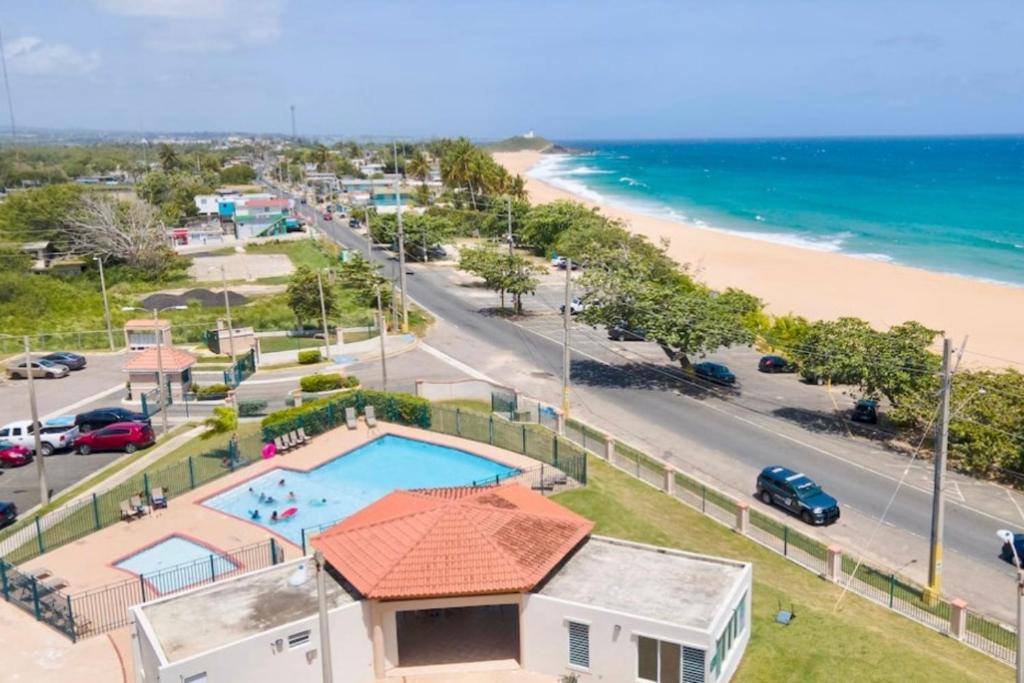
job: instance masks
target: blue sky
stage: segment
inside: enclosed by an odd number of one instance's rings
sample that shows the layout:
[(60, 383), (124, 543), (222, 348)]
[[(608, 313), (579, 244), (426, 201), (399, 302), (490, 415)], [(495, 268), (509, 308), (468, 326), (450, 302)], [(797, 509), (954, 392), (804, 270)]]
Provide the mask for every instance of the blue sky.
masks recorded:
[(501, 137), (530, 129), (556, 139), (978, 133), (1024, 132), (1024, 6), (1018, 1), (875, 0), (610, 2), (595, 0), (407, 2), (396, 0), (37, 0), (8, 4), (0, 17), (18, 124), (30, 126), (141, 130), (231, 130), (288, 132), (288, 104), (296, 105), (299, 134)]

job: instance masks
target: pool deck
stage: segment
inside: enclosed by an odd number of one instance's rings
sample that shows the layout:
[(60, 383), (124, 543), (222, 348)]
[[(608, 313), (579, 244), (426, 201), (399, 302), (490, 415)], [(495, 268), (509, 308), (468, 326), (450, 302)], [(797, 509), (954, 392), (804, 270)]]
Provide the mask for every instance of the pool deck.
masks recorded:
[[(496, 447), (419, 429), (384, 423), (370, 431), (361, 421), (354, 431), (343, 426), (316, 437), (312, 442), (285, 455), (255, 463), (191, 491), (171, 498), (167, 508), (154, 511), (138, 520), (118, 523), (89, 535), (80, 540), (55, 549), (21, 566), (22, 571), (43, 567), (68, 581), (67, 593), (74, 594), (126, 579), (130, 574), (114, 566), (118, 560), (171, 535), (191, 537), (214, 549), (229, 550), (264, 541), (272, 536), (281, 544), (286, 560), (301, 557), (301, 548), (281, 535), (271, 533), (267, 528), (203, 506), (202, 501), (275, 468), (283, 467), (306, 472), (387, 433), (464, 450), (511, 467), (529, 469), (538, 466), (537, 461)], [(15, 621), (29, 621), (33, 631), (44, 630), (71, 649), (76, 660), (83, 652), (103, 652), (94, 656), (97, 666), (121, 659), (127, 671), (127, 680), (133, 680), (127, 629), (86, 639), (74, 646), (47, 626), (33, 621), (12, 605), (0, 605), (0, 645), (19, 642), (11, 624)], [(25, 681), (50, 680), (44, 656), (38, 663), (24, 662), (25, 667), (5, 668)], [(102, 683), (122, 680), (119, 667), (117, 677), (95, 676), (90, 679)], [(14, 648), (27, 657), (38, 648), (27, 646)], [(301, 524), (300, 516), (292, 522)]]

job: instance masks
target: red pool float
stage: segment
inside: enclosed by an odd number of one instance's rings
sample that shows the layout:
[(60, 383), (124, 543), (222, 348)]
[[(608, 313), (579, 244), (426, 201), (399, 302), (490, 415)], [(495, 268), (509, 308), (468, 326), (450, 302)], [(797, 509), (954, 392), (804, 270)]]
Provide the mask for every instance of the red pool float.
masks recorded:
[(288, 519), (295, 515), (298, 512), (298, 508), (294, 507), (290, 507), (282, 512), (279, 518), (282, 519)]

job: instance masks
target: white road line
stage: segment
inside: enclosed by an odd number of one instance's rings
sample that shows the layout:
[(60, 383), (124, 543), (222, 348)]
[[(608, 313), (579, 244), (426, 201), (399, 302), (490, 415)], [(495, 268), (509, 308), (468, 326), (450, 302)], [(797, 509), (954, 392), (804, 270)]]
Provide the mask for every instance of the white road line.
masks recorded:
[(119, 384), (81, 400), (44, 415), (40, 419), (41, 421), (75, 412), (79, 408), (100, 399), (110, 395), (125, 388), (123, 384)]
[(1022, 510), (1020, 506), (1015, 499), (1012, 494), (1009, 490), (1004, 488), (1003, 490), (1005, 491), (1012, 504), (1013, 504), (1021, 518), (1024, 519), (1024, 510)]
[(962, 502), (966, 502), (966, 499), (961, 491), (958, 483), (954, 481), (950, 481), (957, 494), (960, 498)]
[[(692, 397), (679, 393), (678, 395), (698, 406), (715, 411), (777, 436), (794, 443), (872, 474), (897, 483), (900, 479), (884, 473), (796, 438), (775, 430), (743, 417), (731, 413), (719, 407), (707, 404)], [(1015, 524), (1015, 523), (971, 506), (951, 501), (952, 504), (958, 505), (964, 509), (992, 520), (1006, 524)], [(561, 340), (552, 338), (517, 323), (513, 323), (526, 330), (558, 345), (562, 344)], [(572, 346), (573, 351), (605, 365), (611, 364)], [(927, 489), (904, 482), (902, 486), (930, 495), (932, 490)]]
[(421, 342), (419, 348), (441, 360), (456, 369), (471, 377), (497, 385), (504, 386), (503, 383), (493, 379), (483, 373), (429, 345)]

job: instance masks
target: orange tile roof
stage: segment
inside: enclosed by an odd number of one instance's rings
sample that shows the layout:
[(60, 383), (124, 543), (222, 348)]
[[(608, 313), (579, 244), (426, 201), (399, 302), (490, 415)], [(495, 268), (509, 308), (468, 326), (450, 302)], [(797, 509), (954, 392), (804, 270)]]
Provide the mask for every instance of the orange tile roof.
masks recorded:
[(171, 324), (170, 320), (136, 319), (126, 320), (123, 326), (126, 329), (153, 329), (158, 327), (163, 328), (169, 328)]
[(393, 492), (312, 539), (312, 545), (323, 553), (327, 561), (365, 597), (384, 600), (523, 592), (531, 590), (591, 532), (594, 523), (517, 484), (497, 486)]
[[(179, 372), (192, 366), (196, 361), (194, 357), (188, 353), (173, 347), (164, 346), (161, 350), (161, 358), (164, 372)], [(157, 347), (151, 347), (131, 357), (123, 366), (124, 371), (134, 370), (139, 371), (158, 371), (158, 364)]]

